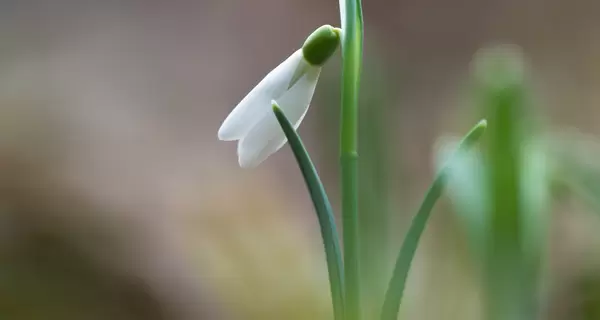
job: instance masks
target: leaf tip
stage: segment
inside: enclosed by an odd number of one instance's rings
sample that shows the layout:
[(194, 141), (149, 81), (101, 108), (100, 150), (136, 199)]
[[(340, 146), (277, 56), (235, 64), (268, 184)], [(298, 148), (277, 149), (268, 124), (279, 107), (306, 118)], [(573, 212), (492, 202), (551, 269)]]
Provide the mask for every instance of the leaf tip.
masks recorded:
[(487, 128), (488, 124), (486, 119), (481, 119), (483, 120), (480, 120), (476, 126), (479, 130), (485, 130)]
[(272, 108), (275, 113), (281, 112), (281, 110), (279, 106), (275, 100), (271, 100)]

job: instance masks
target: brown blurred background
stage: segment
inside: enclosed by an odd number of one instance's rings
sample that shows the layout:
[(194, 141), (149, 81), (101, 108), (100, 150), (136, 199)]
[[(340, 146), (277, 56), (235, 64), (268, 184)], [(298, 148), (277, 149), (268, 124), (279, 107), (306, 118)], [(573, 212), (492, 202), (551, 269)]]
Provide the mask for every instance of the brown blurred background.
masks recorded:
[[(327, 278), (317, 225), (307, 193), (289, 149), (284, 148), (254, 171), (238, 168), (234, 144), (217, 141), (216, 132), (225, 116), (264, 75), (298, 47), (312, 30), (323, 24), (338, 25), (337, 1), (301, 0), (115, 1), (0, 1), (0, 319), (327, 319), (329, 314)], [(398, 209), (391, 219), (389, 246), (381, 250), (394, 252), (432, 176), (434, 144), (440, 135), (464, 132), (475, 118), (466, 102), (470, 60), (479, 48), (498, 42), (520, 45), (531, 64), (536, 106), (552, 128), (574, 127), (591, 134), (600, 134), (600, 2), (592, 0), (454, 0), (363, 1), (366, 40), (362, 111), (377, 110), (385, 115), (380, 122), (389, 145), (385, 186), (387, 206)], [(444, 212), (433, 216), (413, 266), (402, 313), (415, 319), (479, 319), (479, 292), (462, 238), (446, 202), (441, 203)], [(600, 307), (588, 297), (598, 297), (599, 220), (568, 199), (555, 206), (548, 268), (556, 280), (543, 305), (543, 319), (576, 319), (580, 309)], [(329, 190), (334, 206), (338, 208), (337, 127), (335, 123), (339, 102), (339, 58), (326, 67), (309, 113), (300, 130)], [(386, 275), (391, 265), (385, 262), (381, 268)]]

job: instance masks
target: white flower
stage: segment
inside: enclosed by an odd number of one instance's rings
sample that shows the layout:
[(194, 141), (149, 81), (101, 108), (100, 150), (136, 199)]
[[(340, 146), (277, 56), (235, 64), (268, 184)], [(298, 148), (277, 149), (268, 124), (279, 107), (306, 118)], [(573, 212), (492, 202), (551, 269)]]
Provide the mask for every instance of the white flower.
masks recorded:
[(339, 0), (340, 19), (343, 28), (346, 20), (346, 0)]
[[(242, 100), (225, 119), (218, 132), (219, 140), (230, 141), (239, 140), (237, 152), (240, 167), (252, 167), (256, 166), (282, 147), (287, 140), (272, 110), (272, 101), (275, 101), (295, 128), (299, 126), (309, 107), (323, 64), (335, 50), (339, 42), (339, 34), (331, 26), (324, 26), (318, 29), (308, 39), (303, 48), (298, 50), (265, 76)], [(336, 41), (335, 46), (331, 51), (332, 43), (328, 38), (323, 38), (322, 29), (325, 27), (327, 32), (334, 32)]]

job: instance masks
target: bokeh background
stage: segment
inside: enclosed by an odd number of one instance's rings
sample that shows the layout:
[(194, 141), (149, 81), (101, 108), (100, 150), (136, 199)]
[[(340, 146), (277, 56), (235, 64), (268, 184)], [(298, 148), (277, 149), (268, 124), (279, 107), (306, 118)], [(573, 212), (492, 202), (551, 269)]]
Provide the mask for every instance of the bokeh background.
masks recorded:
[[(329, 293), (320, 236), (310, 201), (290, 150), (286, 147), (253, 171), (238, 167), (234, 144), (217, 141), (216, 132), (225, 116), (263, 76), (302, 44), (306, 36), (321, 24), (339, 25), (338, 1), (305, 0), (105, 1), (0, 1), (0, 318), (13, 320), (96, 319), (330, 319)], [(361, 215), (363, 231), (363, 265), (367, 319), (373, 318), (404, 233), (434, 174), (441, 144), (448, 136), (460, 136), (484, 114), (470, 99), (473, 58), (482, 48), (511, 43), (522, 52), (530, 74), (531, 108), (545, 133), (577, 135), (585, 153), (565, 152), (593, 166), (598, 156), (590, 151), (600, 133), (600, 2), (593, 0), (423, 0), (364, 0), (365, 58), (361, 97)], [(588, 205), (559, 188), (542, 212), (549, 222), (538, 273), (543, 280), (535, 309), (539, 319), (600, 319), (600, 219)], [(472, 252), (469, 233), (452, 203), (445, 197), (437, 206), (420, 245), (411, 273), (401, 313), (402, 319), (482, 319), (483, 291), (479, 265)], [(336, 57), (325, 67), (309, 113), (300, 130), (338, 213), (339, 204), (337, 157), (340, 59)]]

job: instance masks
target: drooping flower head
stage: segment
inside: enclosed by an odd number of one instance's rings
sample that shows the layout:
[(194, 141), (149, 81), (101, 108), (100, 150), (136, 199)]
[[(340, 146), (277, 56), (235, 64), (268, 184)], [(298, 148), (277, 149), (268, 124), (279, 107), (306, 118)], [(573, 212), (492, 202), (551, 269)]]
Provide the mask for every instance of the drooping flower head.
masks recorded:
[(230, 141), (239, 140), (237, 150), (240, 167), (253, 167), (264, 161), (267, 157), (281, 148), (287, 140), (272, 111), (272, 101), (276, 102), (296, 129), (307, 112), (323, 65), (333, 55), (340, 43), (340, 30), (326, 24), (314, 31), (306, 40), (303, 46), (270, 72), (248, 93), (223, 122), (218, 132), (219, 140)]

